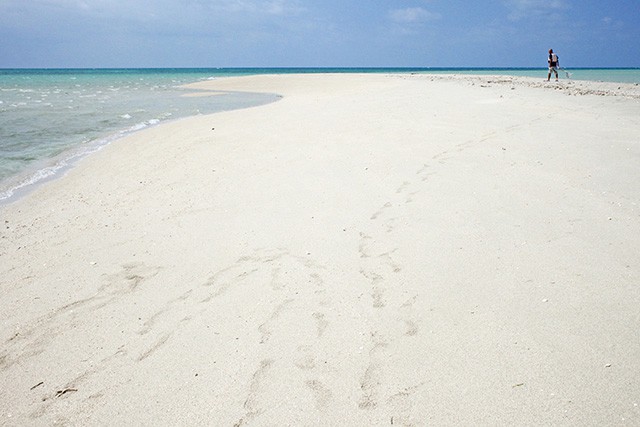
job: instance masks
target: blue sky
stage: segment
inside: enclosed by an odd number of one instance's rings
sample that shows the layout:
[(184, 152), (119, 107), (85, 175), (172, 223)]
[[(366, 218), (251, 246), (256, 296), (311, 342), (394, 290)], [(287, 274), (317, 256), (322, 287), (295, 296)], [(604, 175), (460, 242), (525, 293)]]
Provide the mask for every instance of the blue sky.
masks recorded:
[(0, 0), (0, 68), (19, 67), (385, 67), (393, 66), (412, 67), (546, 67), (546, 51), (551, 47), (558, 53), (564, 67), (640, 67), (640, 0), (358, 0)]

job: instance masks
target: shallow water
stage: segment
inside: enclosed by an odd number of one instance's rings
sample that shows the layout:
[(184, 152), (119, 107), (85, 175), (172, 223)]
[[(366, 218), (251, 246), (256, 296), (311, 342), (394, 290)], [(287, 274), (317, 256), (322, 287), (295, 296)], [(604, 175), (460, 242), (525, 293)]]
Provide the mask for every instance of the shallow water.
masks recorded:
[(202, 97), (184, 97), (190, 92), (178, 86), (210, 77), (208, 73), (185, 73), (101, 70), (29, 70), (25, 71), (0, 71), (0, 200), (11, 198), (16, 190), (50, 177), (78, 158), (99, 149), (107, 143), (126, 134), (172, 119), (256, 105), (274, 101), (278, 96), (271, 94), (225, 93)]

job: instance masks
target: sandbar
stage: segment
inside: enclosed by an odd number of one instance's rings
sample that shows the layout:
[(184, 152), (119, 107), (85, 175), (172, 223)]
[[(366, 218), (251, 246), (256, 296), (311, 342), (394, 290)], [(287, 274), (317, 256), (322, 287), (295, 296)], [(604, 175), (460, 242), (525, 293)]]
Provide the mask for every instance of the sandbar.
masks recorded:
[(308, 425), (639, 425), (640, 421), (640, 98), (638, 86), (507, 77), (410, 74), (247, 75), (197, 83), (191, 89), (278, 93), (283, 98), (268, 105), (182, 119), (130, 135), (85, 158), (64, 175), (0, 209), (0, 343), (0, 425), (215, 425), (219, 426)]

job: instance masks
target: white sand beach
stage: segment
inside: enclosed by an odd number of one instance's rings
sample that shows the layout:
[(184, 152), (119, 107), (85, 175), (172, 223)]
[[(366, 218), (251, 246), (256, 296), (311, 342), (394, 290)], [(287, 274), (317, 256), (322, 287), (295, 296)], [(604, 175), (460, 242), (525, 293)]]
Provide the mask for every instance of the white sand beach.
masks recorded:
[(280, 101), (263, 106), (178, 120), (128, 136), (81, 161), (65, 175), (0, 209), (0, 425), (205, 425), (209, 426), (640, 425), (640, 88), (632, 85), (499, 77), (392, 74), (254, 75), (206, 81), (192, 88), (278, 93)]

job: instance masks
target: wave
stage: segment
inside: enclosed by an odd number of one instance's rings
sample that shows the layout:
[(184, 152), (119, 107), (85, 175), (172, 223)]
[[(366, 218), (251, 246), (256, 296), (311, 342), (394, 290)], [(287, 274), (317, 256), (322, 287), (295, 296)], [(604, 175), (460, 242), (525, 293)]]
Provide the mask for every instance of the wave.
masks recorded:
[[(17, 194), (55, 177), (61, 173), (69, 169), (80, 160), (99, 151), (112, 142), (119, 139), (146, 128), (160, 124), (164, 120), (160, 119), (152, 119), (150, 120), (138, 123), (128, 128), (107, 136), (89, 141), (85, 145), (66, 151), (57, 157), (46, 160), (46, 164), (41, 164), (32, 169), (12, 178), (5, 183), (5, 189), (0, 189), (0, 202), (5, 202), (11, 199)], [(164, 117), (168, 118), (171, 114), (165, 114)]]

